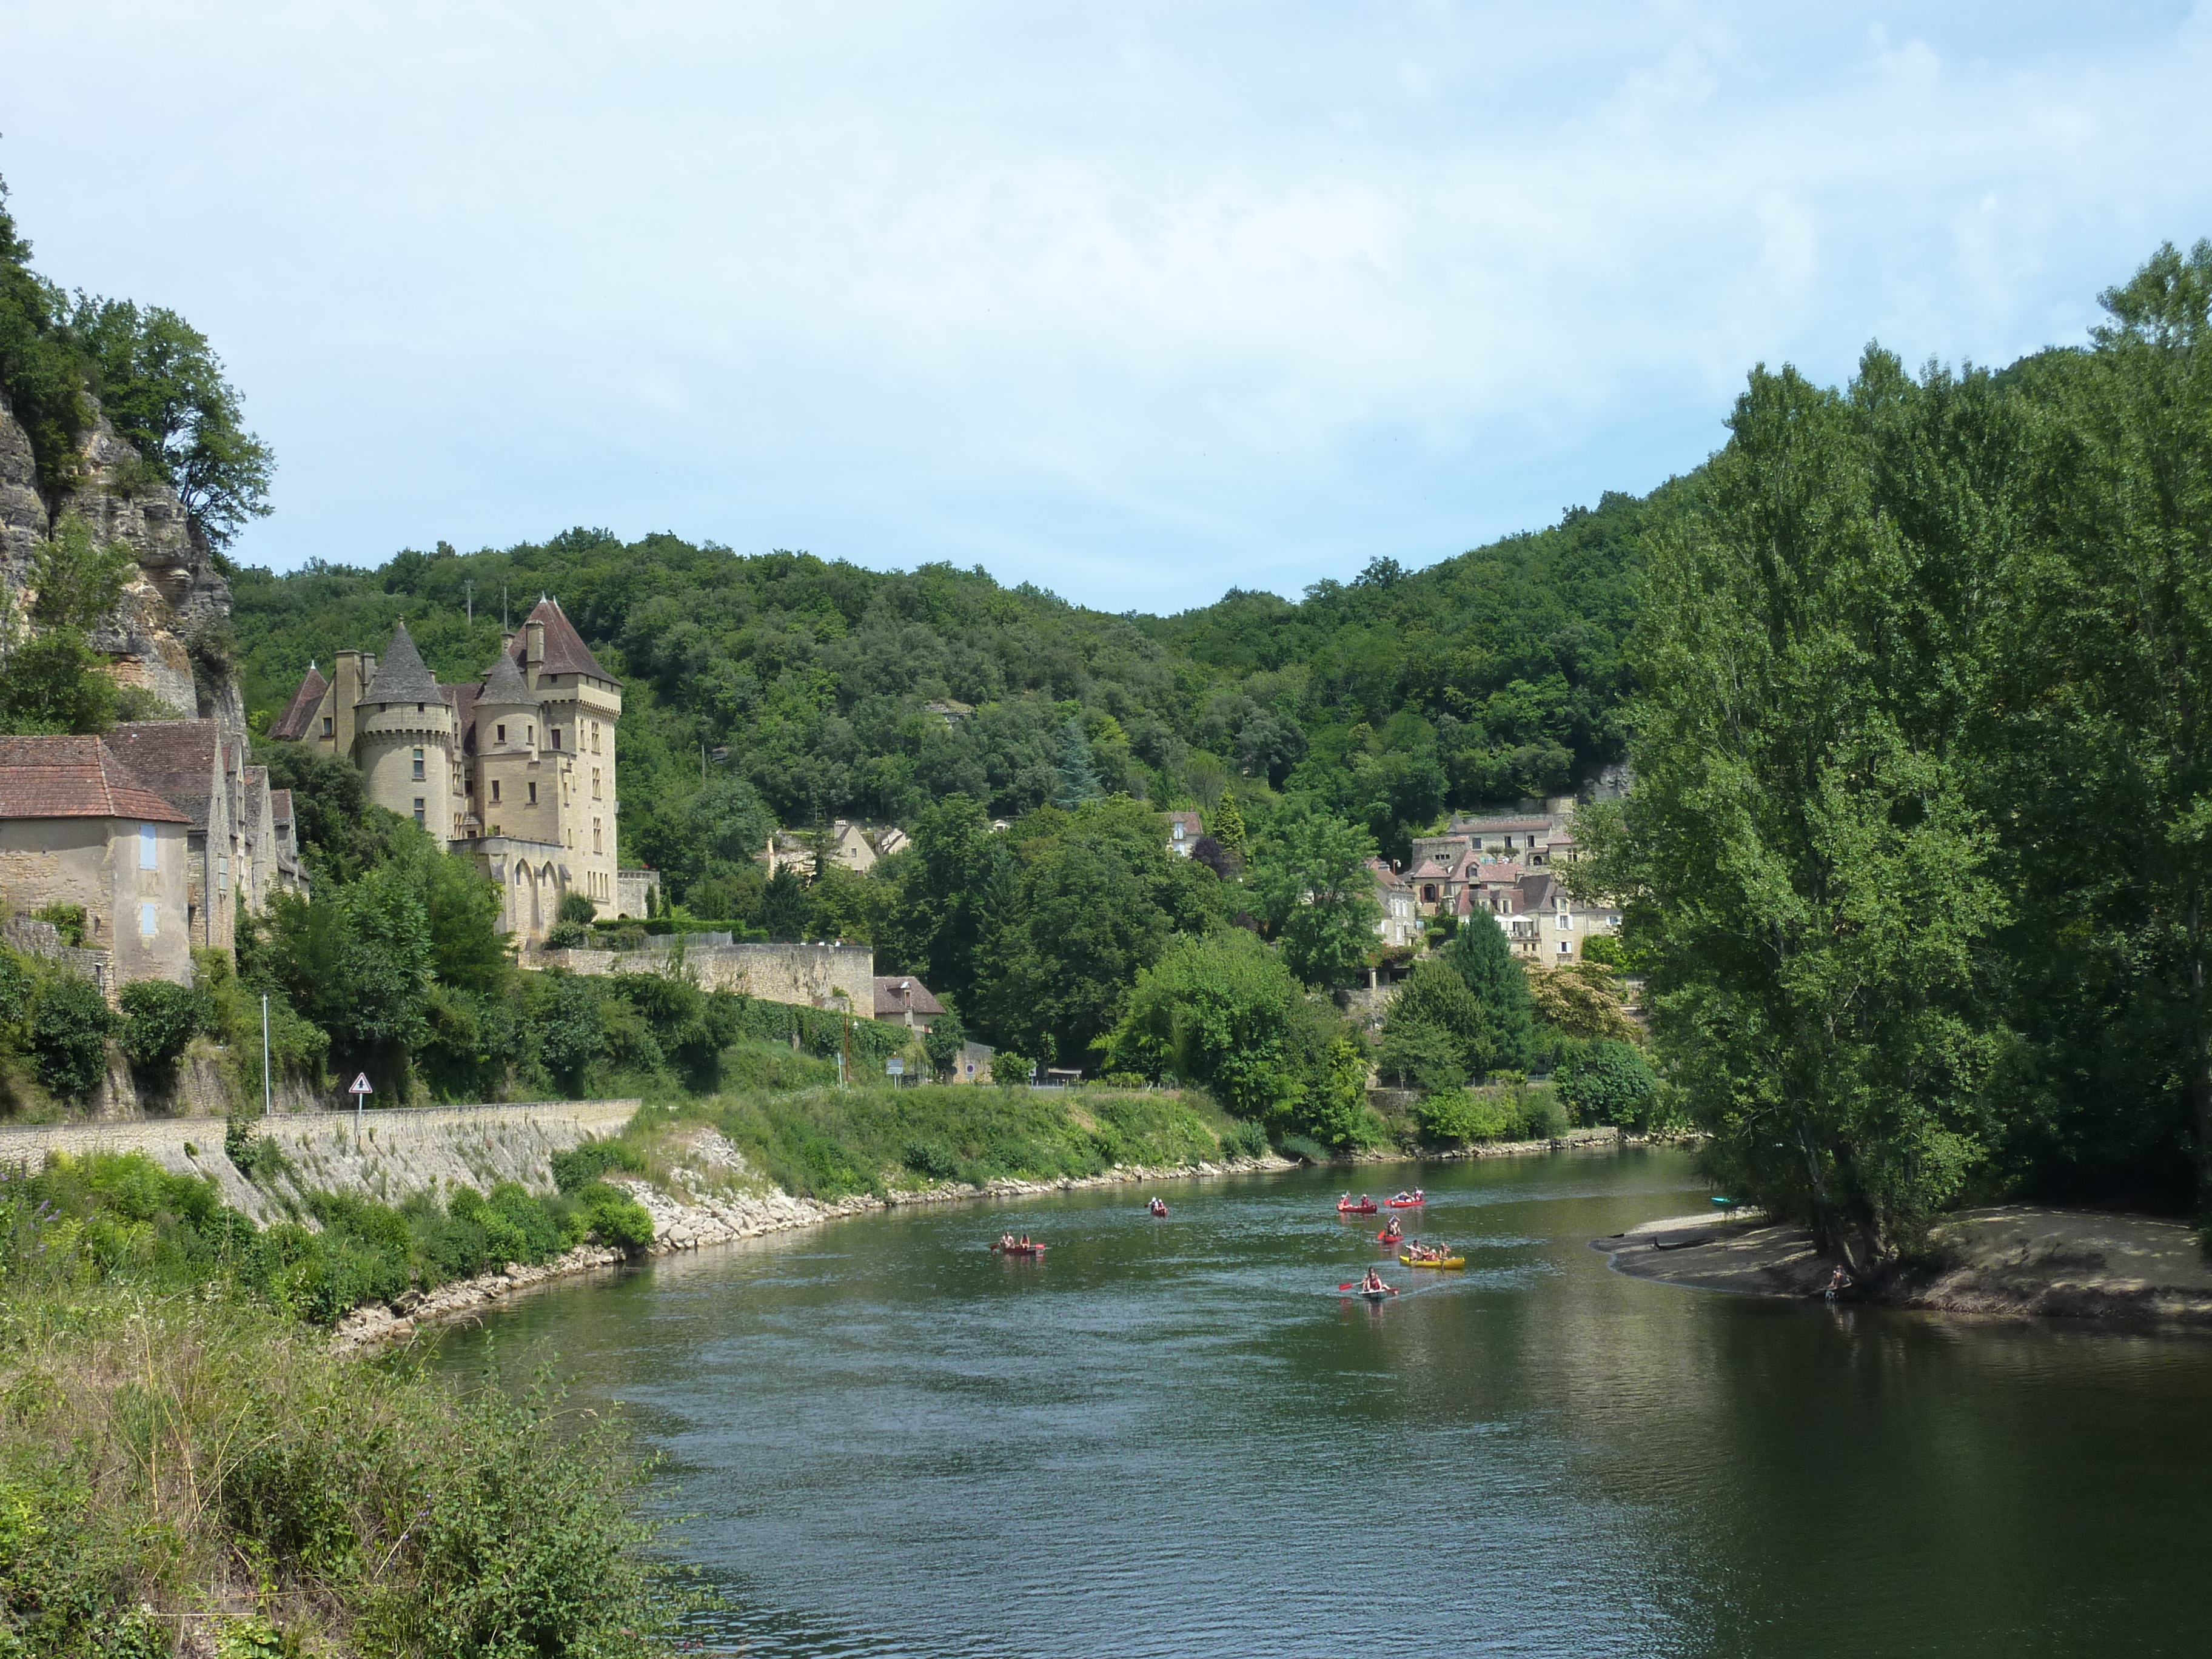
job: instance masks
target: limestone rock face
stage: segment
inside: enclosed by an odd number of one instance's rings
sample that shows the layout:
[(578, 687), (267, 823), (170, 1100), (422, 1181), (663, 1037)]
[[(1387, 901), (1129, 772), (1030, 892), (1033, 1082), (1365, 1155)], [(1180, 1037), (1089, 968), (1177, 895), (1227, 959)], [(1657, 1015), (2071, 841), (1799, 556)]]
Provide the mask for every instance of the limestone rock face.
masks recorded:
[(195, 542), (182, 504), (168, 484), (138, 479), (139, 455), (101, 414), (82, 440), (76, 484), (52, 515), (38, 491), (35, 465), (27, 434), (0, 399), (0, 570), (20, 604), (30, 602), (33, 549), (65, 511), (81, 514), (100, 543), (120, 540), (131, 548), (139, 568), (112, 614), (91, 631), (93, 647), (118, 659), (111, 672), (118, 681), (143, 687), (186, 716), (216, 716), (229, 729), (244, 731), (243, 697), (234, 681), (217, 690), (213, 706), (204, 706), (195, 690), (187, 642), (198, 629), (231, 615), (231, 591), (207, 551)]

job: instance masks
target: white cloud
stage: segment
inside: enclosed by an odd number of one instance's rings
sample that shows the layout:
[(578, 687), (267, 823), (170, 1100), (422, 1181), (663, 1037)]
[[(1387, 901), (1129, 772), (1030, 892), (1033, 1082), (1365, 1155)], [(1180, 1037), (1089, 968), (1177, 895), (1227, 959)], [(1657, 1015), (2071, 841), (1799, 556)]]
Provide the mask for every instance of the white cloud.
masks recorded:
[(2194, 19), (2179, 8), (2124, 24), (2019, 7), (1832, 20), (1741, 6), (1615, 5), (1544, 17), (1508, 6), (1158, 4), (1102, 15), (984, 0), (962, 5), (305, 8), (242, 4), (195, 16), (78, 0), (18, 10), (1, 166), (46, 270), (64, 281), (179, 305), (218, 339), (282, 460), (278, 514), (240, 549), (252, 560), (380, 559), (400, 544), (504, 542), (582, 521), (895, 563), (949, 556), (1117, 608), (1200, 603), (1232, 581), (1289, 590), (1382, 553), (1423, 563), (1614, 487), (1641, 489), (1703, 457), (1749, 363), (1787, 360), (1834, 378), (1873, 335), (1906, 356), (2000, 360), (2071, 333), (2151, 246), (2212, 229), (2212, 179), (2160, 161), (2206, 149)]

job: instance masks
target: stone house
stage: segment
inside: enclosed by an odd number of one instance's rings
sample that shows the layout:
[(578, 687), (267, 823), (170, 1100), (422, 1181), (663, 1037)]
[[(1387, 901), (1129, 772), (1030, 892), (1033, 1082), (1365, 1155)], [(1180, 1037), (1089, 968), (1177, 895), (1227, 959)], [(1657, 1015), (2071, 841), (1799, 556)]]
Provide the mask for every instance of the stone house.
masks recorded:
[(270, 734), (346, 757), (362, 769), (369, 799), (419, 823), (449, 850), (467, 850), (505, 895), (501, 926), (528, 944), (542, 938), (565, 893), (583, 892), (602, 916), (615, 915), (621, 902), (617, 862), (617, 728), (622, 708), (621, 686), (605, 673), (555, 600), (544, 597), (478, 680), (441, 685), (428, 671), (403, 622), (383, 657), (342, 650), (329, 679), (313, 664)]
[(1374, 929), (1386, 946), (1418, 946), (1425, 939), (1425, 932), (1413, 884), (1386, 860), (1377, 858), (1367, 861), (1376, 880), (1376, 896), (1382, 913)]
[(1553, 965), (1581, 960), (1588, 939), (1617, 935), (1621, 920), (1617, 907), (1572, 896), (1554, 872), (1546, 870), (1517, 872), (1508, 880), (1505, 866), (1496, 866), (1498, 876), (1467, 888), (1460, 902), (1462, 922), (1487, 913), (1506, 933), (1516, 956), (1534, 965)]
[(1197, 842), (1204, 833), (1200, 813), (1194, 811), (1179, 810), (1163, 813), (1167, 827), (1167, 851), (1179, 856), (1189, 858)]
[(123, 985), (152, 978), (191, 983), (192, 818), (136, 777), (110, 743), (94, 736), (0, 737), (0, 888), (12, 909), (26, 913), (59, 904), (80, 906), (85, 915), (84, 949), (99, 954), (90, 963), (94, 981), (112, 1002)]
[(235, 748), (214, 719), (119, 724), (106, 739), (134, 777), (187, 817), (186, 929), (192, 946), (231, 951), (234, 945), (235, 899), (233, 888), (243, 862), (242, 838), (236, 818), (242, 794), (229, 774)]
[(290, 790), (270, 790), (270, 799), (274, 855), (271, 892), (305, 892), (308, 885), (301, 855)]
[(935, 1019), (945, 1015), (946, 1010), (921, 981), (911, 976), (878, 976), (873, 978), (873, 1017), (879, 1021), (902, 1025), (919, 1033), (927, 1033)]

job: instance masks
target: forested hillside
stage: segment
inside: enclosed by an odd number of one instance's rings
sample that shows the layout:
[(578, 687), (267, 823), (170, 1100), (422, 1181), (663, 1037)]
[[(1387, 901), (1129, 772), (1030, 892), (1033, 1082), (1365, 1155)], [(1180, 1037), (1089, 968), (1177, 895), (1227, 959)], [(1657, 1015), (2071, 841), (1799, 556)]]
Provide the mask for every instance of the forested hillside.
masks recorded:
[(781, 823), (799, 827), (842, 816), (910, 823), (929, 801), (961, 793), (1010, 817), (1053, 798), (1074, 718), (1100, 787), (1163, 805), (1213, 804), (1228, 784), (1318, 795), (1390, 846), (1443, 811), (1563, 790), (1622, 752), (1618, 721), (1635, 534), (1651, 508), (1614, 495), (1596, 509), (1412, 574), (1378, 561), (1353, 582), (1319, 584), (1300, 602), (1243, 592), (1182, 617), (1109, 616), (947, 566), (886, 574), (787, 552), (747, 556), (660, 535), (632, 544), (584, 530), (498, 551), (405, 550), (374, 569), (242, 570), (234, 584), (248, 708), (264, 718), (281, 707), (312, 657), (326, 663), (342, 646), (380, 650), (402, 616), (434, 670), (451, 679), (477, 675), (498, 648), (503, 593), (511, 616), (550, 592), (628, 690), (622, 739), (624, 854), (696, 879), (708, 873), (687, 807), (702, 786), (702, 750), (727, 749), (709, 779), (741, 779)]

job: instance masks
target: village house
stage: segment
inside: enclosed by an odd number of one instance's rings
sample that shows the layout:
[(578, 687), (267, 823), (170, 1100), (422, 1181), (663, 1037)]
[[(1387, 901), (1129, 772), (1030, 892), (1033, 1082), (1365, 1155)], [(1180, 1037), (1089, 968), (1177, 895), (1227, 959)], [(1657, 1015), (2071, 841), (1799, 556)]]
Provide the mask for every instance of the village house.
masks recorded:
[(383, 657), (342, 650), (327, 680), (313, 664), (270, 734), (348, 757), (361, 769), (369, 799), (418, 823), (450, 850), (466, 850), (503, 893), (502, 928), (532, 945), (542, 939), (566, 893), (583, 893), (603, 916), (618, 909), (617, 728), (622, 708), (622, 690), (598, 662), (555, 600), (544, 597), (477, 681), (437, 683), (401, 623)]
[(1505, 933), (1516, 956), (1533, 965), (1553, 966), (1581, 960), (1589, 939), (1617, 935), (1620, 923), (1619, 909), (1610, 904), (1573, 897), (1554, 872), (1500, 865), (1483, 868), (1480, 879), (1462, 890), (1458, 912), (1462, 926), (1487, 913)]
[(772, 830), (763, 858), (769, 878), (787, 867), (805, 879), (811, 880), (815, 872), (817, 840), (823, 840), (821, 856), (824, 866), (836, 865), (860, 875), (866, 875), (881, 859), (888, 857), (911, 844), (904, 831), (896, 826), (875, 827), (837, 818), (825, 832), (801, 830)]
[(11, 908), (24, 914), (61, 905), (81, 908), (93, 979), (112, 1003), (123, 985), (152, 978), (191, 983), (192, 817), (143, 784), (106, 740), (89, 736), (0, 737), (0, 887)]
[(1376, 896), (1382, 913), (1374, 929), (1386, 946), (1414, 946), (1425, 939), (1425, 928), (1413, 884), (1387, 861), (1378, 858), (1367, 861), (1376, 881)]
[(898, 1024), (920, 1033), (927, 1033), (933, 1020), (945, 1015), (945, 1009), (923, 983), (912, 976), (878, 976), (873, 978), (873, 1017), (879, 1021)]
[(1163, 814), (1167, 828), (1166, 850), (1174, 854), (1187, 858), (1190, 856), (1197, 842), (1203, 835), (1200, 816), (1196, 811), (1179, 810)]

